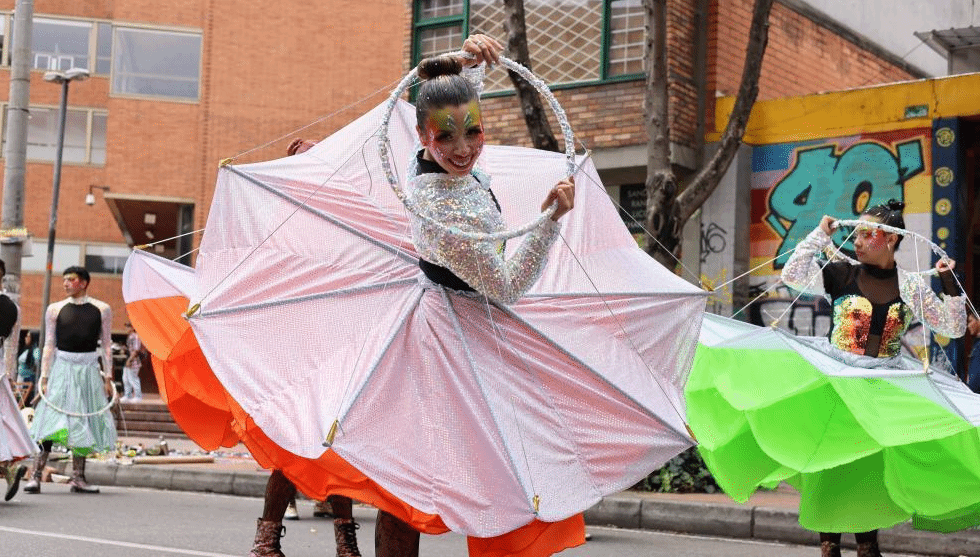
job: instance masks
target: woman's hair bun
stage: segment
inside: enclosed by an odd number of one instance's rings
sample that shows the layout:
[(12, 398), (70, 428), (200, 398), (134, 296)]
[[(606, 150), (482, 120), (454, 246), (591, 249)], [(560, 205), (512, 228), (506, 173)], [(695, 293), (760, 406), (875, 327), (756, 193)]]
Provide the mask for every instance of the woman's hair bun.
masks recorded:
[(418, 66), (418, 77), (423, 80), (433, 79), (442, 75), (457, 75), (461, 73), (462, 69), (462, 64), (456, 57), (444, 55), (423, 59)]
[(904, 202), (893, 199), (890, 199), (886, 204), (888, 208), (892, 211), (899, 211), (899, 212), (903, 211), (906, 206)]

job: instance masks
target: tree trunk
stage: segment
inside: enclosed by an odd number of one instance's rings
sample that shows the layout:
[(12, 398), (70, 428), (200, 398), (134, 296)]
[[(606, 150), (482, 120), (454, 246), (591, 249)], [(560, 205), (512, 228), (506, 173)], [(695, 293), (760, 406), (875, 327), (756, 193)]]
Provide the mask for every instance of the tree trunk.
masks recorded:
[(646, 228), (649, 234), (647, 250), (655, 259), (669, 268), (674, 268), (676, 261), (675, 253), (679, 245), (679, 228), (676, 202), (677, 183), (670, 164), (670, 133), (667, 70), (666, 31), (666, 0), (644, 0), (643, 4), (646, 11), (646, 30), (645, 63), (647, 69), (645, 107), (648, 138), (646, 191), (647, 195)]
[(653, 237), (647, 250), (656, 260), (673, 269), (678, 263), (682, 229), (684, 224), (715, 190), (739, 148), (752, 107), (758, 95), (758, 81), (768, 40), (768, 19), (774, 0), (755, 0), (742, 78), (732, 114), (720, 140), (718, 151), (680, 193), (670, 163), (667, 82), (666, 21), (666, 0), (643, 0), (647, 13), (646, 67), (650, 69), (647, 80), (646, 104), (648, 137), (647, 198), (647, 229)]
[[(513, 71), (508, 70), (508, 74), (517, 91), (526, 125), (535, 148), (552, 151), (559, 151), (558, 143), (551, 129), (539, 96), (533, 86)], [(512, 60), (531, 70), (531, 66), (527, 42), (524, 5), (523, 0), (504, 0), (507, 16), (504, 23), (504, 28), (508, 36), (507, 41), (507, 48)]]

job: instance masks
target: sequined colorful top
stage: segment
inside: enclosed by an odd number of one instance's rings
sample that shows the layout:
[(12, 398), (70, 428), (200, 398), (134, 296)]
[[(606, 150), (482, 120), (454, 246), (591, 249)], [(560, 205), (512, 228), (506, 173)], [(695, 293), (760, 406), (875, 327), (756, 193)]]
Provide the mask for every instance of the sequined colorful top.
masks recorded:
[(424, 260), (447, 269), (467, 285), (491, 299), (506, 304), (515, 303), (537, 281), (546, 262), (548, 253), (558, 234), (559, 224), (551, 219), (544, 219), (543, 224), (527, 234), (511, 257), (505, 260), (501, 242), (472, 240), (454, 233), (453, 229), (477, 233), (496, 233), (505, 229), (501, 213), (491, 193), (489, 176), (475, 169), (468, 175), (459, 177), (439, 172), (425, 172), (426, 168), (421, 164), (414, 164), (410, 172), (407, 200), (431, 221), (422, 219), (409, 212), (413, 241), (420, 256)]
[(891, 357), (900, 354), (901, 338), (914, 318), (919, 319), (930, 329), (941, 335), (953, 338), (964, 335), (966, 324), (965, 295), (955, 295), (959, 292), (948, 273), (944, 278), (944, 293), (937, 296), (919, 274), (906, 272), (899, 268), (883, 269), (869, 265), (840, 260), (823, 263), (816, 257), (819, 253), (832, 245), (830, 237), (818, 227), (798, 245), (782, 270), (782, 282), (795, 290), (826, 294), (833, 304), (833, 321), (829, 336), (830, 342), (839, 349), (856, 354), (880, 357)]

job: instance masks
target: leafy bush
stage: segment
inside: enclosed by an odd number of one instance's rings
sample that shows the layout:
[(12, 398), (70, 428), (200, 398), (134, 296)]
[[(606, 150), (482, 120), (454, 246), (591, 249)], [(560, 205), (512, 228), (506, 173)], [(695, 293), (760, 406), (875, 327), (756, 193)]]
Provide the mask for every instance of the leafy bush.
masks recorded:
[(661, 468), (653, 472), (645, 479), (633, 487), (638, 490), (668, 493), (714, 493), (721, 490), (708, 470), (696, 447), (692, 447), (670, 460)]

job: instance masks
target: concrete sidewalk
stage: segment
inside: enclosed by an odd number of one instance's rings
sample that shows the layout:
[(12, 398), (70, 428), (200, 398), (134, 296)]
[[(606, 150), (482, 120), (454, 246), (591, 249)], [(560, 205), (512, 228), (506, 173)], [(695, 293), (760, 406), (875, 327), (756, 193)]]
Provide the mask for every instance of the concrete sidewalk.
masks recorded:
[[(801, 544), (819, 545), (818, 535), (798, 525), (799, 494), (786, 485), (773, 491), (756, 493), (746, 504), (737, 504), (723, 494), (665, 494), (628, 491), (607, 497), (585, 513), (586, 524), (609, 525), (623, 528), (668, 531), (722, 537), (745, 538)], [(211, 456), (215, 460), (211, 463), (133, 464), (131, 458), (123, 457), (113, 460), (90, 459), (86, 471), (89, 482), (98, 485), (206, 492), (263, 498), (269, 471), (259, 468), (243, 445), (207, 453), (185, 438), (168, 438), (167, 443), (172, 455)], [(881, 532), (880, 544), (883, 551), (931, 555), (980, 557), (980, 530), (974, 529), (948, 534), (913, 530), (908, 523)], [(119, 441), (125, 446), (155, 447), (160, 439), (122, 436)], [(69, 458), (51, 463), (60, 474), (70, 473)], [(853, 536), (845, 536), (844, 545), (853, 547)]]

